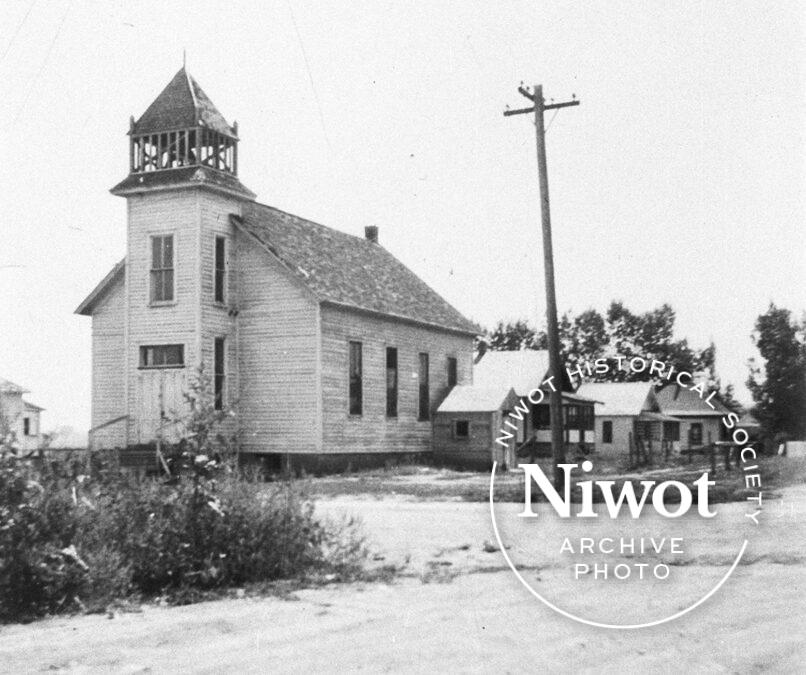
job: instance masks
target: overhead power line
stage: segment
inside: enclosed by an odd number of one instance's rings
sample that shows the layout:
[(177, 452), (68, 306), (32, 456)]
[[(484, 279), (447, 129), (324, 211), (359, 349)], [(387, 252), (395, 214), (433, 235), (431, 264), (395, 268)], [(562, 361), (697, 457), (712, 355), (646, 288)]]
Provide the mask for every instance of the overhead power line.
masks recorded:
[(16, 124), (23, 110), (27, 104), (34, 89), (51, 56), (52, 51), (61, 32), (72, 5), (72, 0), (66, 6), (58, 25), (55, 33), (47, 49), (45, 56), (38, 69), (33, 79), (27, 89), (26, 94), (13, 119), (11, 124)]
[(15, 30), (15, 31), (0, 58), (0, 64), (4, 61), (15, 41), (22, 27), (25, 23), (33, 8), (37, 0), (32, 0), (25, 14)]

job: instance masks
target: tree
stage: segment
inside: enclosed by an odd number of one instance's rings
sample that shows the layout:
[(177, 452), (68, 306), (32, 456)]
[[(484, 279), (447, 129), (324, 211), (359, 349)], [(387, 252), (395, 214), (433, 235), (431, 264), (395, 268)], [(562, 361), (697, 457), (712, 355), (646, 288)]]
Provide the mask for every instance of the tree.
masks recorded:
[(202, 363), (196, 371), (183, 394), (187, 408), (181, 414), (175, 415), (172, 421), (184, 429), (183, 439), (171, 457), (172, 471), (191, 470), (195, 473), (206, 473), (215, 468), (224, 467), (233, 469), (237, 462), (237, 438), (226, 421), (234, 417), (234, 412), (226, 405), (216, 406), (214, 390), (212, 378)]
[(5, 412), (1, 399), (0, 402), (0, 457), (9, 453), (16, 454), (17, 442), (16, 433), (13, 426), (13, 420)]
[[(709, 388), (720, 389), (720, 383), (715, 371), (715, 347), (713, 343), (703, 350), (690, 348), (686, 339), (674, 340), (675, 311), (668, 303), (642, 314), (634, 314), (620, 301), (612, 301), (604, 316), (592, 308), (574, 316), (569, 311), (563, 315), (559, 323), (560, 343), (563, 361), (570, 368), (602, 358), (607, 358), (611, 366), (606, 374), (594, 374), (588, 379), (604, 381), (662, 381), (654, 374), (650, 375), (648, 367), (642, 373), (617, 368), (615, 356), (623, 356), (628, 360), (635, 357), (663, 362), (666, 367), (673, 366), (676, 372), (703, 373), (707, 375)], [(496, 350), (545, 349), (547, 342), (545, 332), (533, 329), (525, 320), (512, 323), (499, 322), (494, 331), (487, 336), (485, 347)]]
[(733, 412), (741, 416), (745, 412), (744, 408), (739, 401), (735, 399), (734, 387), (733, 384), (728, 384), (724, 390), (720, 390), (719, 398), (723, 405)]
[(525, 349), (547, 349), (547, 340), (544, 333), (535, 331), (526, 320), (519, 319), (514, 322), (504, 323), (500, 320), (496, 327), (488, 336), (487, 343), (489, 349), (497, 351), (515, 351)]
[(764, 362), (763, 366), (758, 365), (753, 358), (749, 360), (750, 375), (747, 382), (755, 403), (752, 412), (759, 421), (766, 436), (771, 439), (778, 435), (799, 439), (806, 437), (806, 321), (800, 323), (792, 317), (790, 311), (770, 303), (768, 310), (757, 318), (752, 338)]
[(594, 309), (588, 309), (572, 319), (568, 313), (563, 314), (559, 327), (561, 350), (566, 365), (572, 367), (581, 361), (588, 361), (592, 362), (598, 358), (604, 357), (609, 340), (607, 329), (604, 318)]

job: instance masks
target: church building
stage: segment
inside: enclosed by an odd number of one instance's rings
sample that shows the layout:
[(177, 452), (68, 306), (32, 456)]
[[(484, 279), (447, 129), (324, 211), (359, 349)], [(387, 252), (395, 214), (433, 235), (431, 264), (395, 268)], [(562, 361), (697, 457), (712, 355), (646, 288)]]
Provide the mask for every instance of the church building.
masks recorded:
[(473, 340), (480, 330), (380, 245), (377, 227), (365, 227), (365, 237), (352, 236), (260, 203), (238, 178), (239, 140), (237, 123), (230, 125), (183, 67), (129, 130), (129, 175), (110, 191), (127, 200), (127, 244), (125, 256), (75, 310), (92, 320), (92, 448), (146, 446), (159, 438), (176, 441), (183, 432), (173, 421), (185, 407), (183, 393), (201, 364), (211, 377), (215, 406), (234, 410), (241, 451), (275, 460), (287, 454), (307, 464), (341, 463), (360, 456), (431, 452), (433, 413), (455, 384), (471, 384)]

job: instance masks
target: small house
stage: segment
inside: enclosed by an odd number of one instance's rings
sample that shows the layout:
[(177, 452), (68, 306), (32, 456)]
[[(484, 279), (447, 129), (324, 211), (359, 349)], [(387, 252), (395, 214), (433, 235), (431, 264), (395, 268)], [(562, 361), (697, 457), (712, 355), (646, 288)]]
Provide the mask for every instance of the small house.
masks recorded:
[[(522, 405), (527, 407), (528, 411), (517, 424), (516, 441), (516, 451), (519, 456), (551, 456), (551, 432), (549, 406), (550, 385), (545, 384), (549, 371), (548, 350), (523, 350), (518, 351), (489, 351), (477, 362), (473, 375), (474, 385), (486, 388), (513, 388)], [(595, 441), (594, 430), (594, 401), (576, 393), (567, 375), (563, 371), (561, 383), (551, 383), (562, 392), (563, 427), (566, 449), (586, 452), (593, 447)], [(539, 403), (532, 403), (528, 397), (537, 388), (545, 393)], [(531, 398), (540, 399), (536, 394)]]
[(6, 442), (10, 442), (15, 449), (25, 452), (36, 450), (42, 446), (44, 438), (42, 434), (40, 421), (41, 413), (44, 409), (27, 401), (22, 397), (29, 391), (18, 385), (0, 377), (0, 435)]
[(515, 437), (509, 438), (507, 448), (496, 442), (505, 418), (519, 401), (514, 389), (468, 385), (455, 386), (435, 412), (433, 435), (434, 458), (439, 462), (467, 468), (489, 469), (494, 461), (503, 468), (512, 468), (515, 464)]
[(630, 449), (631, 439), (639, 439), (658, 448), (668, 444), (670, 450), (679, 450), (680, 419), (661, 413), (652, 382), (609, 382), (607, 383), (587, 383), (580, 386), (577, 393), (597, 401), (595, 424), (596, 430), (596, 453), (605, 456), (622, 456), (628, 453)]
[(708, 397), (701, 397), (699, 392), (673, 383), (665, 386), (655, 394), (662, 413), (679, 419), (679, 433), (675, 446), (676, 450), (689, 450), (727, 439), (727, 430), (720, 420), (730, 411), (714, 397), (709, 404), (705, 401)]

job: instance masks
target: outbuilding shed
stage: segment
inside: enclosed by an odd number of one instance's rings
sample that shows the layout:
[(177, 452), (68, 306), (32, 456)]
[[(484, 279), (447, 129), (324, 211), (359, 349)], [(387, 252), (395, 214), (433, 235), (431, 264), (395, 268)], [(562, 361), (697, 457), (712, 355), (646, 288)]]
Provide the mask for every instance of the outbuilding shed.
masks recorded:
[(433, 444), (435, 457), (438, 461), (465, 468), (478, 468), (489, 469), (495, 460), (501, 468), (511, 468), (515, 463), (515, 437), (510, 438), (506, 448), (496, 442), (506, 415), (518, 404), (518, 397), (512, 387), (485, 387), (470, 385), (460, 386), (453, 388), (436, 412), (433, 429)]

